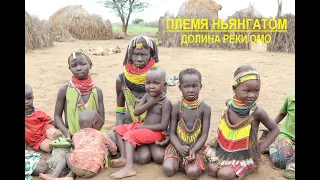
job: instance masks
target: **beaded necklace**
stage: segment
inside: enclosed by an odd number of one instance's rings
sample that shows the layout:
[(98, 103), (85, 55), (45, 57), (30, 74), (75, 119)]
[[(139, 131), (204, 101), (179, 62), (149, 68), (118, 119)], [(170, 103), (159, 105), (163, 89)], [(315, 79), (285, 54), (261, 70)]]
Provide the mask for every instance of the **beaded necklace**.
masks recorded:
[(35, 110), (34, 107), (31, 107), (31, 108), (25, 111), (25, 116), (27, 116), (31, 115), (34, 111)]
[(80, 80), (78, 79), (74, 76), (73, 75), (70, 81), (70, 84), (74, 85), (79, 91), (84, 92), (89, 92), (93, 87), (93, 83), (92, 79), (90, 75), (88, 75), (88, 79), (86, 80)]
[(185, 100), (187, 99), (182, 98), (182, 105), (185, 109), (194, 110), (192, 109), (197, 109), (200, 105), (202, 102), (201, 98), (200, 100), (199, 98), (194, 101), (190, 101), (192, 102)]
[(125, 70), (129, 73), (134, 75), (138, 75), (145, 74), (151, 67), (155, 66), (155, 61), (152, 57), (150, 60), (144, 68), (140, 69), (133, 66), (133, 64), (129, 63), (129, 62), (128, 60), (125, 66)]
[(246, 106), (244, 103), (237, 99), (236, 95), (234, 94), (233, 98), (231, 100), (231, 104), (230, 106), (232, 111), (236, 113), (239, 117), (243, 117), (242, 118), (247, 116), (248, 115), (249, 115), (251, 109), (256, 107), (256, 102), (255, 102), (251, 105), (250, 106)]

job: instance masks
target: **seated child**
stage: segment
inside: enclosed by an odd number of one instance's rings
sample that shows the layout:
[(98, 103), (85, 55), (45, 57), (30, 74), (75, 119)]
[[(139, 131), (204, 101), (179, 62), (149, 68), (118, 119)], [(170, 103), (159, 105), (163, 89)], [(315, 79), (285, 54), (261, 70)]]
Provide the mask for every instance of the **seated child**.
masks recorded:
[(166, 147), (163, 165), (163, 171), (166, 176), (172, 176), (179, 170), (185, 171), (189, 179), (197, 179), (205, 169), (205, 158), (202, 152), (206, 149), (205, 142), (207, 139), (209, 131), (211, 115), (211, 106), (198, 97), (202, 86), (202, 77), (200, 72), (193, 68), (188, 68), (181, 71), (179, 75), (179, 88), (182, 94), (182, 99), (173, 105), (172, 109), (170, 127), (170, 139), (171, 143)]
[[(92, 109), (96, 111), (100, 116), (100, 121), (94, 125), (102, 127), (105, 120), (105, 116), (102, 90), (95, 84), (89, 73), (92, 67), (92, 63), (91, 59), (87, 53), (80, 49), (73, 52), (68, 56), (68, 67), (72, 74), (72, 76), (69, 83), (63, 84), (58, 91), (54, 115), (55, 123), (56, 127), (60, 129), (64, 136), (69, 140), (74, 132), (75, 133), (80, 130), (79, 121), (79, 116), (81, 112), (85, 109)], [(63, 114), (65, 118), (62, 118)]]
[[(280, 132), (277, 138), (275, 143), (272, 143), (269, 147), (269, 152), (271, 160), (274, 165), (279, 168), (286, 169), (283, 174), (286, 178), (295, 178), (294, 172), (295, 160), (295, 93), (291, 93), (286, 96), (284, 103), (278, 114), (274, 120), (277, 125), (286, 117), (286, 119), (280, 129)], [(265, 129), (260, 139), (263, 140), (268, 135), (269, 131)]]
[(34, 150), (39, 151), (39, 149), (46, 152), (51, 152), (52, 150), (51, 146), (49, 144), (53, 141), (60, 137), (62, 134), (60, 130), (56, 129), (54, 125), (52, 125), (53, 121), (51, 117), (44, 112), (39, 109), (35, 108), (34, 109), (33, 102), (34, 98), (33, 93), (33, 91), (30, 85), (26, 84), (25, 85), (25, 140), (28, 145), (31, 146)]
[[(222, 115), (218, 129), (218, 134), (216, 142), (205, 150), (205, 154), (208, 160), (207, 173), (211, 176), (224, 180), (235, 179), (242, 179), (257, 169), (260, 157), (260, 153), (271, 144), (279, 133), (279, 129), (272, 119), (268, 115), (262, 107), (255, 103), (259, 96), (261, 82), (259, 73), (252, 66), (240, 66), (235, 70), (232, 88), (234, 93), (232, 99), (226, 102), (226, 107)], [(264, 140), (258, 143), (258, 139), (257, 136), (260, 122), (270, 130), (269, 136)]]
[(37, 152), (33, 152), (26, 150), (25, 151), (25, 180), (31, 180), (34, 178), (31, 176), (37, 176), (41, 173), (45, 173), (47, 171), (48, 167), (48, 166), (45, 160), (43, 158), (42, 160), (41, 154)]
[(147, 111), (147, 113), (144, 122), (136, 122), (128, 124), (119, 125), (114, 129), (117, 142), (121, 155), (120, 159), (115, 159), (110, 161), (111, 167), (120, 167), (125, 166), (123, 169), (111, 175), (112, 178), (115, 179), (133, 176), (136, 174), (135, 170), (133, 168), (133, 156), (134, 150), (137, 146), (141, 146), (145, 144), (152, 144), (163, 139), (163, 133), (167, 128), (170, 117), (171, 107), (171, 102), (168, 97), (164, 94), (165, 78), (165, 74), (164, 70), (158, 67), (153, 67), (147, 72), (146, 77), (145, 88), (147, 93), (143, 96), (140, 102), (134, 111), (134, 115), (137, 116), (142, 114)]
[[(70, 153), (70, 148), (58, 147), (53, 147), (53, 149), (50, 157), (47, 162), (48, 166), (48, 169), (47, 174), (53, 174), (53, 173), (58, 166), (60, 162), (64, 160), (66, 155), (69, 153)], [(70, 171), (70, 168), (67, 166), (66, 166), (59, 175), (58, 177), (62, 177), (67, 176)]]
[[(74, 147), (73, 151), (65, 156), (65, 158), (61, 160), (52, 174), (40, 174), (40, 178), (46, 180), (73, 180), (77, 176), (83, 178), (89, 178), (95, 176), (100, 170), (103, 166), (107, 148), (113, 156), (118, 151), (116, 146), (106, 134), (100, 131), (101, 126), (100, 127), (96, 125), (97, 123), (101, 125), (101, 120), (99, 114), (95, 111), (91, 109), (87, 109), (80, 113), (79, 121), (81, 130), (72, 135), (72, 140)], [(63, 171), (64, 171), (66, 167), (70, 167), (70, 171), (66, 177), (58, 178)]]

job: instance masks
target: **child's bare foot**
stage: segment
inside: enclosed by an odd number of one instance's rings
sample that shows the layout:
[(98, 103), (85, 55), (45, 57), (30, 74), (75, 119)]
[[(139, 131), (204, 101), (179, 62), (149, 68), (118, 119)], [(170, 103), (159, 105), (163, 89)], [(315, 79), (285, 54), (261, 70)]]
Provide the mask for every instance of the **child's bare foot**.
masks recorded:
[(47, 180), (53, 180), (56, 178), (54, 177), (50, 174), (46, 174), (40, 173), (39, 176), (40, 179)]
[(124, 168), (119, 171), (115, 173), (111, 174), (111, 178), (114, 180), (123, 178), (128, 177), (130, 177), (136, 175), (136, 171), (134, 169), (130, 168)]
[(110, 160), (110, 165), (113, 169), (114, 168), (124, 167), (126, 163), (126, 159), (122, 158), (117, 158), (119, 159), (114, 159)]
[(72, 177), (63, 177), (59, 178), (55, 178), (54, 180), (74, 180), (74, 178)]

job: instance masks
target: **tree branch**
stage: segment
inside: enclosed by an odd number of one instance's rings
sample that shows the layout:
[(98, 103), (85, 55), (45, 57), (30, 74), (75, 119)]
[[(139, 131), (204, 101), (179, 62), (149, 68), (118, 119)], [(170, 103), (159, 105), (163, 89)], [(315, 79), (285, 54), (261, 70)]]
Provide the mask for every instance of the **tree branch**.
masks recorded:
[(103, 4), (103, 6), (113, 11), (121, 19), (122, 23), (122, 29), (125, 34), (127, 29), (131, 14), (134, 13), (142, 12), (143, 10), (151, 5), (147, 2), (142, 2), (139, 0), (101, 0), (97, 3), (99, 3)]

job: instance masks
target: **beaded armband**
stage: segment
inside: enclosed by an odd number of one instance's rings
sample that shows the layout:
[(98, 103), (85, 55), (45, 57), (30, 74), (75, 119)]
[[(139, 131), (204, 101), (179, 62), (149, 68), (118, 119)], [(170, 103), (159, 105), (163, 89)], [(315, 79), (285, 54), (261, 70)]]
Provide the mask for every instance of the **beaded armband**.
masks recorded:
[(126, 109), (125, 107), (120, 107), (116, 106), (115, 111), (117, 113), (125, 113)]

